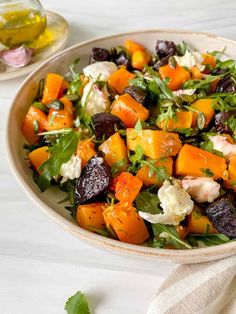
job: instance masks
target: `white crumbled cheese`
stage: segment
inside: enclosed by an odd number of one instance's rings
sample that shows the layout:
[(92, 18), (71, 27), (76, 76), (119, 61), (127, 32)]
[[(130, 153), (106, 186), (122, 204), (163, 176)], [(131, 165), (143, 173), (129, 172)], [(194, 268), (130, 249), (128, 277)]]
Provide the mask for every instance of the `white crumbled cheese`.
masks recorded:
[(102, 81), (107, 81), (110, 75), (116, 71), (118, 70), (118, 69), (115, 63), (106, 61), (102, 61), (104, 62), (97, 62), (89, 65), (84, 68), (83, 71), (84, 75), (86, 75), (86, 76), (96, 80), (99, 76), (99, 80)]
[(60, 175), (62, 176), (62, 180), (61, 183), (63, 183), (70, 179), (71, 180), (76, 179), (74, 178), (79, 178), (81, 174), (81, 160), (78, 156), (72, 155), (71, 159), (66, 163), (62, 164), (60, 171)]
[(193, 199), (199, 203), (208, 202), (213, 202), (220, 194), (220, 184), (216, 182), (211, 178), (203, 177), (192, 177), (188, 176), (182, 179), (182, 185), (185, 190), (190, 194)]
[(205, 67), (206, 66), (202, 65), (203, 59), (202, 54), (197, 51), (191, 51), (187, 50), (184, 56), (174, 56), (175, 59), (179, 66), (181, 66), (186, 67), (190, 69), (195, 66), (197, 66), (200, 71), (203, 71)]
[(194, 94), (195, 93), (195, 89), (183, 89), (185, 90), (179, 89), (181, 90), (173, 91), (173, 94), (176, 96), (184, 95), (188, 95), (190, 96)]
[(213, 143), (213, 148), (218, 151), (222, 152), (224, 156), (229, 157), (234, 154), (236, 154), (236, 144), (232, 144), (227, 141), (227, 137), (220, 135), (217, 135), (213, 136), (209, 136), (210, 141)]
[(178, 225), (184, 219), (186, 215), (190, 214), (194, 207), (194, 203), (191, 198), (189, 194), (184, 190), (178, 180), (173, 179), (173, 184), (171, 184), (169, 180), (165, 180), (162, 186), (158, 192), (158, 196), (160, 200), (160, 205), (163, 209), (163, 213), (159, 214), (150, 214), (145, 212), (139, 211), (139, 215), (144, 219), (152, 223), (160, 223), (170, 225)]
[(85, 86), (83, 90), (83, 94), (81, 99), (81, 103), (84, 108), (85, 108), (85, 112), (89, 115), (93, 115), (99, 113), (108, 111), (108, 110), (110, 106), (110, 102), (108, 97), (109, 95), (107, 91), (106, 86), (105, 85), (101, 91), (98, 86), (95, 84), (95, 80), (90, 80)]

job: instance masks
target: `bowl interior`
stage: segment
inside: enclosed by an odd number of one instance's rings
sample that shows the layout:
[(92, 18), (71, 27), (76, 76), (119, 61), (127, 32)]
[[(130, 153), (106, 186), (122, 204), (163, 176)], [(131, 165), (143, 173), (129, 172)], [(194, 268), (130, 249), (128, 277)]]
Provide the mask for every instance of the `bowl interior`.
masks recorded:
[(64, 204), (57, 203), (65, 197), (64, 193), (55, 189), (50, 189), (42, 194), (33, 180), (31, 171), (28, 166), (28, 162), (25, 157), (25, 150), (22, 148), (25, 141), (21, 132), (21, 125), (24, 117), (28, 109), (37, 93), (39, 80), (45, 77), (48, 72), (53, 72), (64, 74), (68, 73), (68, 65), (75, 59), (80, 57), (80, 69), (87, 65), (90, 52), (93, 47), (99, 47), (110, 48), (114, 46), (122, 44), (127, 38), (140, 42), (151, 51), (155, 51), (155, 44), (157, 39), (172, 40), (177, 43), (184, 41), (191, 47), (200, 51), (209, 51), (216, 50), (220, 51), (227, 47), (226, 53), (230, 57), (236, 59), (236, 42), (210, 35), (204, 34), (185, 32), (154, 30), (149, 31), (136, 32), (117, 35), (103, 38), (99, 38), (76, 45), (58, 54), (54, 57), (47, 61), (37, 69), (24, 81), (17, 94), (12, 104), (8, 119), (6, 144), (8, 157), (13, 171), (22, 186), (30, 197), (44, 212), (48, 214), (67, 229), (94, 245), (109, 249), (117, 250), (125, 254), (133, 254), (142, 256), (167, 259), (179, 263), (198, 262), (216, 259), (236, 253), (236, 242), (226, 244), (214, 247), (189, 250), (167, 250), (131, 245), (123, 243), (97, 235), (82, 229), (77, 224), (72, 218), (69, 212), (64, 209)]

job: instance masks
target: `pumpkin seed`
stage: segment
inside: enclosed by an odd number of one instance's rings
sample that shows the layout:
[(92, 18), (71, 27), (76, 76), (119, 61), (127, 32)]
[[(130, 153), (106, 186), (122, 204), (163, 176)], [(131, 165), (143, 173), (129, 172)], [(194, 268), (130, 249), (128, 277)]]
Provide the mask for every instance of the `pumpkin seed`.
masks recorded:
[(197, 118), (197, 126), (199, 130), (200, 130), (204, 129), (206, 121), (205, 116), (202, 112), (199, 112)]
[(172, 56), (170, 56), (168, 60), (168, 64), (169, 64), (171, 68), (176, 68), (177, 64), (177, 63), (174, 57)]
[(79, 96), (77, 95), (72, 94), (69, 94), (65, 95), (66, 98), (73, 102), (74, 101), (78, 100), (79, 98)]
[(39, 131), (39, 124), (38, 120), (33, 120), (33, 129), (35, 134), (37, 135)]
[(62, 101), (58, 100), (55, 100), (53, 101), (46, 106), (49, 108), (51, 108), (55, 110), (60, 110), (64, 109), (64, 105)]

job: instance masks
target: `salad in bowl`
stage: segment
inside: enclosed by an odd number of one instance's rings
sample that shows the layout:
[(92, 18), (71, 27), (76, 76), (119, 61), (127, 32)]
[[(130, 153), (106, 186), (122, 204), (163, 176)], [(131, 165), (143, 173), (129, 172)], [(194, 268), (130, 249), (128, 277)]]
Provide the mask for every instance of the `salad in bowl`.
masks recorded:
[(39, 83), (38, 92), (24, 119), (21, 129), (27, 142), (24, 146), (35, 181), (42, 193), (53, 186), (65, 192), (67, 197), (61, 200), (81, 227), (95, 233), (131, 244), (144, 244), (155, 248), (178, 249), (186, 249), (221, 244), (236, 240), (236, 204), (235, 200), (236, 182), (236, 69), (234, 60), (226, 58), (225, 51), (195, 51), (187, 43), (178, 44), (168, 40), (157, 40), (154, 54), (136, 41), (128, 39), (119, 46), (109, 48), (97, 47), (92, 49), (88, 63), (82, 71), (78, 71), (79, 57), (71, 63), (66, 76), (53, 72), (49, 73)]

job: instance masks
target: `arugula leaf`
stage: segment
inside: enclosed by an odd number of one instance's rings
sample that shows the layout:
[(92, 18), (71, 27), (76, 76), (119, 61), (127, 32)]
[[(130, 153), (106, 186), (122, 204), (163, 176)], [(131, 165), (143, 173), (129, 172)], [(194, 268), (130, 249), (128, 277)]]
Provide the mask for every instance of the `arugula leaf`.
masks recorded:
[(143, 148), (139, 145), (137, 145), (135, 150), (135, 154), (129, 156), (129, 160), (130, 160), (133, 165), (134, 163), (134, 165), (142, 160), (143, 156)]
[(139, 119), (136, 124), (135, 126), (135, 130), (137, 131), (141, 131), (142, 129), (142, 123), (140, 119)]
[(208, 168), (202, 168), (200, 169), (202, 173), (206, 175), (208, 177), (213, 177), (214, 175), (214, 173)]
[(236, 130), (236, 118), (233, 116), (229, 118), (226, 123), (227, 123), (227, 124), (232, 131), (233, 132), (235, 132)]
[(75, 294), (68, 299), (65, 305), (65, 310), (66, 310), (68, 314), (90, 314), (90, 312), (87, 300), (85, 296), (82, 292), (78, 291)]
[(194, 246), (198, 246), (198, 241), (202, 242), (207, 246), (211, 246), (218, 245), (226, 243), (230, 241), (230, 238), (223, 234), (219, 234), (209, 234), (205, 235), (199, 234), (189, 234), (187, 238)]
[(157, 223), (159, 224), (152, 224), (152, 227), (155, 238), (157, 238), (157, 240), (161, 238), (160, 235), (165, 235), (164, 240), (165, 238), (165, 245), (168, 244), (172, 245), (173, 246), (178, 249), (182, 248), (184, 247), (189, 249), (192, 248), (190, 244), (189, 243), (185, 241), (180, 239), (179, 235), (174, 226), (161, 224)]
[(36, 101), (34, 101), (32, 105), (34, 107), (41, 110), (42, 111), (46, 113), (48, 112), (48, 111), (47, 107), (40, 102)]
[(213, 82), (217, 79), (220, 78), (226, 74), (222, 74), (224, 75), (207, 75), (205, 79), (195, 79), (186, 81), (183, 85), (183, 89), (198, 89), (206, 86)]
[(111, 172), (113, 177), (117, 174), (122, 171), (124, 171), (124, 169), (126, 165), (126, 161), (127, 160), (123, 159), (121, 160), (120, 160), (114, 163), (111, 168)]
[(150, 178), (154, 173), (157, 176), (158, 180), (162, 182), (169, 178), (169, 176), (167, 172), (167, 170), (165, 166), (155, 166), (155, 164), (156, 160), (150, 160), (152, 161), (144, 160), (140, 160), (141, 165), (144, 166), (148, 166), (149, 168), (149, 174)]
[(147, 89), (147, 85), (144, 78), (142, 77), (139, 77), (135, 78), (129, 81), (129, 83), (132, 87), (133, 86), (139, 87), (145, 90)]
[(160, 208), (158, 206), (160, 202), (158, 197), (157, 194), (151, 193), (148, 191), (143, 191), (135, 198), (136, 207), (138, 210), (139, 211), (146, 212), (152, 214), (158, 214), (162, 212)]
[(70, 132), (60, 137), (57, 143), (53, 146), (47, 149), (51, 156), (48, 160), (41, 165), (39, 169), (43, 173), (39, 176), (38, 183), (39, 187), (42, 192), (46, 190), (50, 185), (52, 179), (59, 174), (62, 164), (68, 162), (75, 151), (78, 143), (79, 138), (79, 134), (71, 130)]

